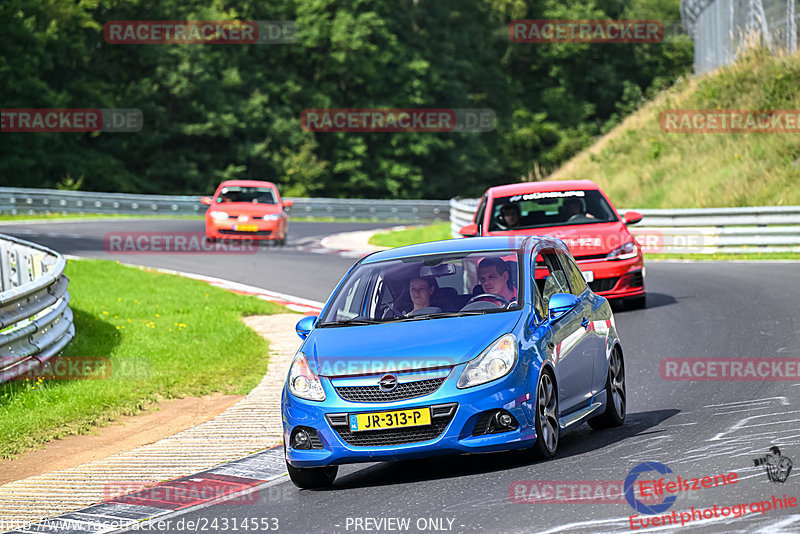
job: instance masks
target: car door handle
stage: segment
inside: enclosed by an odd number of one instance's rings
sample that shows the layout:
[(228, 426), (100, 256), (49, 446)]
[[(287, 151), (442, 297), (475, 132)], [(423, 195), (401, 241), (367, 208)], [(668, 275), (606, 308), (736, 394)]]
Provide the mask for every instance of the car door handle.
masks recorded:
[(582, 326), (587, 329), (589, 328), (590, 323), (588, 319), (584, 317), (582, 320), (581, 325)]

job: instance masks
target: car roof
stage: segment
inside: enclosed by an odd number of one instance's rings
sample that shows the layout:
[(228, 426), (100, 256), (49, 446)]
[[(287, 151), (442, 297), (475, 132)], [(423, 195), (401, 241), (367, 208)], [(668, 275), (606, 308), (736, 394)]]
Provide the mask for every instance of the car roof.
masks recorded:
[(492, 187), (488, 190), (491, 196), (494, 197), (539, 192), (545, 192), (575, 190), (600, 190), (599, 186), (591, 180), (564, 180), (560, 181), (525, 182)]
[(274, 183), (266, 181), (246, 180), (229, 180), (221, 183), (219, 187), (230, 186), (257, 187), (276, 187)]
[(374, 253), (364, 259), (362, 263), (370, 263), (401, 258), (428, 255), (467, 252), (485, 252), (511, 250), (521, 251), (529, 244), (545, 240), (550, 241), (554, 238), (542, 236), (519, 235), (521, 236), (502, 236), (478, 237), (444, 240), (405, 246), (386, 250)]

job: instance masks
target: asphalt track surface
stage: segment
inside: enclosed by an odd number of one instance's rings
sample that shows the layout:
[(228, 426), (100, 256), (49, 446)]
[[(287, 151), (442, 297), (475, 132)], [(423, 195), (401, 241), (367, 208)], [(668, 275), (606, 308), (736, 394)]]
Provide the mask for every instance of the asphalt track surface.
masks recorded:
[[(596, 481), (622, 481), (640, 462), (659, 461), (673, 470), (666, 481), (737, 472), (737, 483), (680, 493), (668, 513), (695, 509), (738, 505), (788, 496), (800, 500), (800, 473), (792, 472), (783, 484), (772, 482), (754, 462), (776, 444), (784, 455), (800, 462), (800, 381), (666, 381), (660, 377), (659, 362), (667, 357), (800, 357), (799, 264), (795, 263), (647, 263), (648, 308), (615, 313), (625, 354), (628, 406), (626, 424), (613, 430), (593, 431), (586, 425), (561, 436), (557, 457), (542, 463), (525, 451), (343, 466), (332, 489), (300, 492), (285, 477), (260, 488), (256, 505), (218, 505), (185, 511), (172, 517), (169, 532), (187, 532), (186, 521), (194, 521), (196, 532), (243, 532), (243, 520), (275, 518), (281, 532), (630, 532), (633, 509), (627, 502), (587, 503), (569, 501), (570, 481), (587, 481), (596, 492)], [(200, 221), (176, 220), (168, 221), (118, 221), (5, 225), (0, 231), (48, 246), (66, 254), (109, 259), (215, 276), (323, 302), (354, 259), (304, 252), (293, 245), (311, 237), (376, 226), (365, 223), (292, 223), (287, 247), (266, 249), (250, 255), (111, 255), (103, 250), (103, 234), (115, 231), (203, 231)], [(683, 527), (649, 527), (644, 532), (800, 532), (800, 502), (797, 507), (688, 523)], [(520, 481), (537, 481), (543, 491), (547, 482), (562, 489), (563, 502), (512, 502)], [(394, 518), (410, 522), (402, 529)], [(653, 472), (640, 479), (662, 477)], [(523, 499), (536, 495), (516, 493)]]

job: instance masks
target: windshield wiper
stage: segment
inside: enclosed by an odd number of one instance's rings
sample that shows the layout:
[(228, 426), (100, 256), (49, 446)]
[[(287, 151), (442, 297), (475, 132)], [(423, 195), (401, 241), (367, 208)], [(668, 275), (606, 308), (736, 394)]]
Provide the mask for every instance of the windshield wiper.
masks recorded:
[(328, 322), (324, 322), (317, 325), (321, 327), (336, 326), (366, 325), (374, 324), (378, 324), (384, 321), (374, 320), (362, 317), (357, 317), (350, 318), (342, 321)]
[(427, 314), (422, 314), (400, 319), (402, 321), (424, 320), (428, 319), (450, 317), (456, 317), (472, 315), (480, 315), (488, 313), (492, 313), (492, 310), (466, 310), (468, 311), (450, 312), (438, 312)]

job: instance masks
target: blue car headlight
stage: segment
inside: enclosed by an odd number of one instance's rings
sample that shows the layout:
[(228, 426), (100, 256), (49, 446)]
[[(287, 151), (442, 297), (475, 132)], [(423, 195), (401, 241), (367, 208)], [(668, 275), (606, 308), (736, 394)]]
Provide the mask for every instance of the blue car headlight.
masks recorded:
[(508, 374), (512, 369), (518, 357), (518, 349), (516, 339), (513, 334), (506, 334), (495, 341), (477, 357), (470, 361), (462, 373), (457, 384), (458, 389), (468, 388), (495, 380)]
[(311, 370), (305, 355), (300, 351), (296, 356), (291, 365), (288, 375), (288, 390), (295, 396), (309, 400), (318, 401), (324, 401), (326, 397), (319, 377)]

